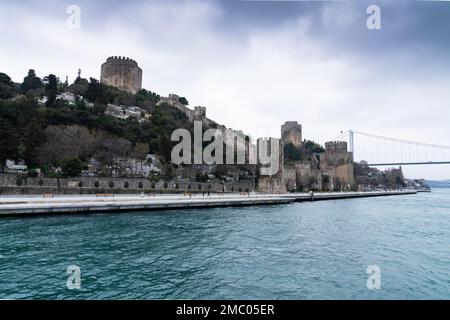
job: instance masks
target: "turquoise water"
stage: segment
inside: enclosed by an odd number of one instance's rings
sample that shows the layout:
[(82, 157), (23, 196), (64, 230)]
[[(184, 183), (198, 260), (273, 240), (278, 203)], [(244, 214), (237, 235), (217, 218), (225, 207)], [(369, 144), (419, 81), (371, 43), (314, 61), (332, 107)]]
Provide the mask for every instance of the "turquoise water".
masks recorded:
[[(436, 189), (430, 194), (378, 198), (299, 203), (277, 206), (172, 211), (145, 213), (109, 214), (0, 219), (0, 299), (274, 299), (450, 299), (450, 189)], [(68, 290), (66, 270), (71, 264), (81, 267), (81, 290)], [(369, 265), (378, 265), (381, 271), (381, 290), (369, 290), (366, 285), (368, 276), (366, 270)]]

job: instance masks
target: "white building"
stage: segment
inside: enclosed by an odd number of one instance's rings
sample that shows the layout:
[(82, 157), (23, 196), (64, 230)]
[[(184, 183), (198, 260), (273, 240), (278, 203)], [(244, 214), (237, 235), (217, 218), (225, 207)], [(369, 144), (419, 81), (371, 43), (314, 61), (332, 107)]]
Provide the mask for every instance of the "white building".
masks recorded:
[(107, 107), (106, 114), (120, 119), (127, 119), (132, 118), (136, 119), (140, 122), (144, 121), (144, 120), (149, 118), (151, 115), (144, 110), (136, 106), (125, 106), (121, 105), (119, 106), (112, 104), (108, 104)]
[(16, 163), (14, 160), (6, 160), (6, 169), (10, 170), (11, 171), (26, 171), (28, 168), (23, 161), (20, 161)]
[(76, 97), (73, 93), (69, 92), (65, 92), (55, 97), (58, 99), (66, 101), (69, 105), (75, 105), (76, 101)]

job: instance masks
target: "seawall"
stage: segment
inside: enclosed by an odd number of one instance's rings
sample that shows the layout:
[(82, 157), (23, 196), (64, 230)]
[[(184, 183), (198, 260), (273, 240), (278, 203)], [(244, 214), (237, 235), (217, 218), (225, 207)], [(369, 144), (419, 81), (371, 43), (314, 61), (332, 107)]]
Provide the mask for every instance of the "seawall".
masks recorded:
[(416, 194), (417, 191), (406, 191), (357, 192), (322, 193), (312, 194), (285, 194), (279, 195), (249, 194), (245, 195), (241, 194), (215, 194), (210, 196), (194, 195), (122, 195), (92, 195), (62, 196), (6, 196), (0, 197), (0, 216), (44, 215), (51, 214), (66, 214), (112, 212), (143, 211), (185, 209), (193, 209), (217, 207), (246, 206), (273, 205), (288, 204), (293, 202), (310, 201), (318, 201), (344, 199), (387, 196)]

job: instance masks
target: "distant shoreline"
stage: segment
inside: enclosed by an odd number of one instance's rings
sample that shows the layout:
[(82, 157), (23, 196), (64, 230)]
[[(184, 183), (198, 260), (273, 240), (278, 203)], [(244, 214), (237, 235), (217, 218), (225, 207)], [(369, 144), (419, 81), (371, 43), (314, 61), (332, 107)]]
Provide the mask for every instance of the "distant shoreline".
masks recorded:
[(450, 188), (450, 182), (449, 180), (435, 181), (432, 180), (428, 181), (427, 179), (426, 183), (432, 188)]

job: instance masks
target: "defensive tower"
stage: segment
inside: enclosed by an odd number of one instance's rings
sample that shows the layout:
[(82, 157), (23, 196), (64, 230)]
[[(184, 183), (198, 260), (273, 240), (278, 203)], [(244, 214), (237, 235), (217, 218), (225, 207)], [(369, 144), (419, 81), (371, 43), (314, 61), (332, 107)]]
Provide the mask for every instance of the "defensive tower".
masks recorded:
[(135, 60), (125, 57), (113, 56), (108, 58), (106, 62), (102, 64), (101, 69), (101, 83), (119, 88), (120, 89), (134, 94), (138, 92), (142, 87), (142, 69), (140, 68)]

